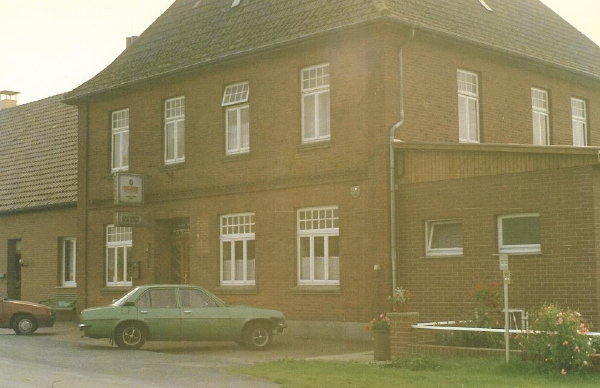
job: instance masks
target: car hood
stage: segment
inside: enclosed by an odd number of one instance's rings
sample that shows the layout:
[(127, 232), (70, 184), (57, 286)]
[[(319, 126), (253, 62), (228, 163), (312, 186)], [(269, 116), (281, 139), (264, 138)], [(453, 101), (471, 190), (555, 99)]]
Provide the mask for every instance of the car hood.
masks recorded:
[(4, 303), (9, 303), (13, 305), (24, 306), (46, 309), (50, 310), (51, 309), (47, 306), (32, 302), (16, 300), (4, 300)]

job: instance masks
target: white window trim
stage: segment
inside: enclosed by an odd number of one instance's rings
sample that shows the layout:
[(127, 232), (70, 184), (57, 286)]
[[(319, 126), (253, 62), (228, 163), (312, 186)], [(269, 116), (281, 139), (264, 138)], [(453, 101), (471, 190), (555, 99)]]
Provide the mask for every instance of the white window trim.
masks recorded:
[(514, 214), (508, 215), (498, 216), (497, 220), (498, 238), (498, 253), (517, 254), (541, 254), (541, 244), (531, 244), (509, 245), (503, 245), (503, 220), (513, 218), (529, 218), (536, 217), (539, 219), (540, 215), (537, 213), (527, 213), (523, 214)]
[[(114, 281), (109, 279), (108, 263), (109, 257), (109, 249), (114, 248), (124, 248), (124, 258), (123, 279), (127, 279), (130, 278), (130, 274), (128, 273), (129, 261), (130, 257), (127, 257), (127, 248), (132, 247), (132, 240), (122, 240), (115, 242), (108, 242), (108, 236), (109, 228), (114, 228), (114, 225), (107, 225), (105, 231), (106, 246), (105, 255), (105, 263), (106, 283), (107, 287), (132, 286), (132, 280), (126, 281)], [(115, 262), (114, 268), (118, 268), (117, 267)], [(115, 254), (115, 261), (117, 256)]]
[[(573, 142), (573, 146), (589, 146), (588, 133), (587, 110), (587, 104), (586, 100), (578, 98), (572, 97), (571, 100), (571, 114), (572, 120)], [(576, 123), (583, 125), (583, 132), (582, 134), (583, 144), (576, 144), (576, 140), (579, 136), (576, 134), (577, 128)], [(579, 116), (575, 114), (574, 105), (576, 103), (580, 103), (583, 107), (583, 116)]]
[[(222, 102), (223, 107), (240, 104), (243, 103), (247, 103), (249, 99), (249, 81), (243, 82), (227, 85), (224, 92)], [(237, 88), (241, 88), (240, 92)], [(230, 98), (233, 96), (235, 98)]]
[(302, 137), (302, 144), (317, 142), (326, 141), (331, 139), (331, 109), (329, 105), (328, 110), (327, 131), (326, 135), (320, 135), (321, 130), (319, 117), (317, 108), (315, 112), (315, 135), (311, 137), (307, 137), (306, 133), (305, 112), (307, 108), (305, 105), (305, 98), (311, 95), (315, 95), (315, 104), (318, 109), (319, 104), (318, 102), (323, 94), (327, 93), (330, 101), (330, 81), (325, 85), (323, 85), (311, 88), (304, 88), (304, 79), (303, 75), (305, 71), (309, 71), (313, 69), (317, 69), (323, 67), (327, 67), (329, 73), (329, 63), (324, 63), (307, 67), (300, 70), (301, 78), (300, 76), (301, 88), (301, 115)]
[[(315, 237), (325, 237), (323, 250), (326, 256), (325, 259), (323, 273), (329, 278), (329, 237), (339, 237), (339, 227), (304, 230), (300, 228), (300, 213), (304, 211), (334, 210), (338, 211), (338, 226), (339, 224), (339, 210), (337, 206), (325, 206), (321, 207), (316, 207), (302, 208), (297, 210), (297, 279), (298, 285), (340, 285), (339, 279), (315, 279), (315, 270), (314, 241)], [(310, 279), (306, 280), (301, 278), (302, 265), (301, 260), (301, 239), (309, 237), (310, 251)], [(339, 256), (338, 258), (338, 267), (339, 265)]]
[[(249, 114), (249, 104), (243, 104), (245, 105), (234, 106), (230, 107), (225, 110), (225, 138), (226, 154), (229, 155), (245, 153), (248, 153), (250, 149), (249, 142), (248, 138), (248, 146), (242, 146), (242, 142), (243, 136), (242, 132), (241, 113), (243, 109), (248, 109), (248, 116)], [(236, 135), (237, 142), (236, 147), (229, 149), (229, 112), (235, 111), (237, 116), (237, 120)], [(248, 121), (248, 125), (250, 124)]]
[[(123, 164), (123, 156), (122, 147), (119, 151), (120, 166), (115, 167), (115, 147), (114, 140), (116, 135), (119, 135), (119, 138), (126, 134), (129, 138), (129, 108), (112, 112), (111, 117), (111, 171), (114, 172), (124, 171), (128, 171), (129, 166), (127, 162), (127, 165)], [(120, 127), (115, 127), (114, 125), (115, 115), (125, 112), (127, 112), (127, 125)], [(129, 153), (129, 150), (126, 151)]]
[(454, 219), (450, 220), (436, 220), (426, 221), (425, 236), (425, 244), (426, 256), (459, 256), (463, 255), (463, 247), (445, 248), (432, 248), (431, 245), (432, 243), (434, 230), (436, 225), (451, 224), (461, 224), (462, 228), (462, 220), (458, 219)]
[[(463, 137), (460, 125), (460, 115), (462, 114), (460, 110), (460, 103), (458, 104), (459, 110), (459, 142), (464, 143), (480, 143), (480, 108), (479, 85), (479, 74), (466, 70), (458, 69), (457, 72), (457, 84), (458, 96), (459, 102), (462, 98), (466, 101), (465, 106), (469, 106), (468, 101), (475, 101), (476, 107), (476, 128), (470, 128), (469, 114), (467, 113), (464, 122), (467, 127), (465, 130), (467, 133), (467, 137)], [(476, 92), (461, 89), (460, 84), (460, 74), (462, 74), (475, 77)]]
[[(185, 96), (179, 96), (165, 100), (164, 105), (165, 118), (164, 129), (164, 161), (166, 165), (181, 163), (185, 161)], [(174, 101), (181, 99), (182, 101), (184, 112), (183, 114), (171, 116), (167, 116), (167, 104)], [(175, 130), (173, 144), (174, 153), (175, 157), (171, 159), (168, 159), (168, 124), (174, 124)], [(178, 136), (178, 130), (180, 125), (184, 126), (183, 134), (184, 132), (184, 149), (181, 157), (176, 157), (179, 153)]]
[[(543, 89), (537, 88), (531, 88), (531, 97), (532, 115), (533, 137), (533, 145), (550, 145), (550, 120), (549, 99), (549, 95), (548, 91)], [(535, 106), (534, 101), (534, 93), (538, 92), (542, 94), (545, 98), (546, 108)], [(539, 128), (544, 133), (536, 133), (536, 121), (540, 122), (538, 121), (543, 120), (545, 129)]]
[[(77, 287), (76, 269), (77, 257), (77, 249), (76, 238), (69, 237), (62, 240), (62, 259), (61, 282), (61, 286), (67, 288), (72, 288)], [(65, 256), (66, 252), (66, 248), (67, 242), (71, 242), (73, 245), (73, 250), (71, 260), (71, 267), (73, 271), (73, 280), (69, 281), (65, 281), (66, 270), (65, 266), (66, 262), (66, 258)]]
[[(254, 230), (255, 222), (255, 213), (237, 213), (233, 214), (228, 214), (220, 217), (220, 277), (221, 285), (256, 285), (256, 279), (248, 279), (248, 268), (247, 245), (248, 241), (255, 241), (255, 234)], [(252, 232), (232, 233), (223, 234), (223, 221), (228, 218), (235, 217), (247, 217), (253, 217), (250, 226)], [(235, 279), (234, 251), (235, 241), (243, 241), (243, 262), (242, 266), (243, 274), (241, 281)], [(231, 251), (230, 256), (232, 263), (230, 270), (230, 280), (224, 280), (224, 261), (223, 248), (224, 242), (231, 242), (230, 247)], [(256, 275), (256, 264), (255, 265), (255, 277)], [(256, 263), (256, 256), (254, 259)]]

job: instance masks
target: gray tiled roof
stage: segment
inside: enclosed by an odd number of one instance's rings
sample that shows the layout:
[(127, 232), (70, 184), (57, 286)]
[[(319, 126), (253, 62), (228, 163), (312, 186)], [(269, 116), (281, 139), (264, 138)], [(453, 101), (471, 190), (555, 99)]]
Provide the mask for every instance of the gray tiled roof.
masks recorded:
[(77, 108), (62, 103), (63, 94), (0, 111), (0, 213), (4, 213), (75, 204), (77, 200)]
[(178, 0), (143, 33), (140, 38), (103, 71), (70, 93), (67, 98), (78, 98), (189, 69), (231, 57), (345, 27), (378, 20), (390, 20), (420, 29), (436, 32), (465, 41), (535, 60), (600, 79), (600, 48), (548, 8), (537, 0), (485, 0), (494, 11), (488, 11), (476, 0), (242, 0), (238, 7), (231, 8), (232, 0)]

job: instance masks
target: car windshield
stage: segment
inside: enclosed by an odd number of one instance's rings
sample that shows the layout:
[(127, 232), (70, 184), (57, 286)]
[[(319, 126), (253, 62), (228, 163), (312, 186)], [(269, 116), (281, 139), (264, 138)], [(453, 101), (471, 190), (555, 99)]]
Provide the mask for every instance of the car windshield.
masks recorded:
[(138, 289), (137, 287), (136, 287), (117, 300), (115, 300), (112, 304), (112, 305), (117, 306), (121, 306), (128, 300), (131, 295), (135, 293)]

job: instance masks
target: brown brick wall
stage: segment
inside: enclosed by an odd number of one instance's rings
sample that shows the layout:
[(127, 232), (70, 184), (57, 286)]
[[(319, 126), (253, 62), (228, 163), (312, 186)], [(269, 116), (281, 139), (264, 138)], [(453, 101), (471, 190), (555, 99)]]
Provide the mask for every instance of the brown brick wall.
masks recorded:
[[(48, 295), (57, 292), (61, 284), (59, 274), (61, 262), (60, 257), (61, 237), (77, 237), (76, 220), (76, 208), (66, 208), (64, 209), (40, 211), (1, 216), (0, 227), (0, 273), (7, 273), (7, 266), (8, 240), (22, 239), (22, 259), (26, 265), (21, 268), (22, 283), (21, 288), (21, 299), (36, 302), (46, 299)], [(0, 279), (0, 293), (6, 294), (7, 279)], [(82, 274), (78, 271), (77, 278), (82, 280)]]
[[(597, 264), (596, 233), (594, 226), (594, 197), (593, 184), (597, 176), (593, 167), (578, 167), (533, 172), (441, 181), (421, 184), (402, 184), (398, 194), (400, 246), (399, 283), (414, 291), (416, 308), (425, 321), (463, 319), (471, 316), (474, 306), (473, 292), (476, 286), (502, 280), (497, 257), (497, 216), (522, 213), (540, 213), (541, 254), (510, 256), (512, 280), (509, 299), (511, 307), (530, 309), (545, 302), (557, 302), (579, 310), (598, 325)], [(442, 219), (463, 219), (463, 251), (462, 257), (425, 257), (425, 221)]]

